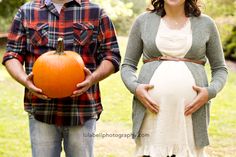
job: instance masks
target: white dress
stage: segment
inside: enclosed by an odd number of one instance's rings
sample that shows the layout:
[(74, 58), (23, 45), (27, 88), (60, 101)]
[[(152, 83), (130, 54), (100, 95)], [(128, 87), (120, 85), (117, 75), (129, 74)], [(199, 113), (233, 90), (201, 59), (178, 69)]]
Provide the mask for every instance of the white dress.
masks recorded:
[[(204, 150), (196, 148), (193, 135), (192, 116), (184, 116), (184, 107), (191, 102), (197, 94), (191, 87), (195, 85), (195, 81), (191, 73), (184, 62), (180, 61), (163, 61), (161, 65), (156, 69), (149, 83), (155, 86), (153, 89), (149, 91), (150, 96), (159, 104), (160, 110), (158, 114), (154, 114), (147, 110), (140, 132), (142, 135), (146, 134), (147, 136), (141, 136), (136, 139), (136, 147), (135, 156), (141, 157), (144, 155), (148, 155), (152, 157), (165, 157), (175, 155), (178, 157), (206, 157)], [(191, 24), (189, 19), (183, 28), (176, 30), (168, 28), (162, 18), (161, 20), (156, 38), (156, 43), (157, 47), (164, 56), (180, 57), (184, 57), (192, 45), (192, 35)]]

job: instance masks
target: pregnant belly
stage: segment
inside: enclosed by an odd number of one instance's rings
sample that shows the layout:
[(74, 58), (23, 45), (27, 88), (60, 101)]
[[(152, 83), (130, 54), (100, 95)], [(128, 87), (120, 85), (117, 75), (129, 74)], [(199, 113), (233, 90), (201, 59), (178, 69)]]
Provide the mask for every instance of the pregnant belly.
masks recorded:
[[(150, 81), (150, 84), (154, 85), (154, 88), (149, 91), (150, 96), (160, 105), (160, 109), (158, 114), (153, 114), (148, 109), (142, 125), (141, 133), (149, 133), (156, 146), (172, 146), (177, 144), (181, 146), (185, 146), (189, 144), (192, 145), (194, 144), (193, 139), (193, 135), (192, 122), (191, 115), (187, 116), (184, 115), (185, 107), (188, 104), (196, 97), (196, 93), (192, 87), (195, 83), (194, 79), (191, 73), (188, 68), (184, 62), (164, 61), (156, 70), (153, 75)], [(187, 140), (190, 139), (191, 141)]]
[(193, 89), (192, 86), (196, 84), (195, 83), (193, 76), (184, 62), (168, 61), (164, 61), (156, 70), (153, 75), (149, 83), (155, 87), (149, 91), (150, 96), (159, 104), (163, 104), (165, 102), (170, 102), (177, 103), (182, 102), (181, 104), (185, 103), (185, 105), (191, 102), (196, 95), (196, 93)]

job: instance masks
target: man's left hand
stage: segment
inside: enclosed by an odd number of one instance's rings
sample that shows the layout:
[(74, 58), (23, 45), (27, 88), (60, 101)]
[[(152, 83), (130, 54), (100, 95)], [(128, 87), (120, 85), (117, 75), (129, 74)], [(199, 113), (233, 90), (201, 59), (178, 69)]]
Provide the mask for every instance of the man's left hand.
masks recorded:
[(80, 83), (77, 84), (77, 90), (74, 91), (71, 97), (74, 97), (79, 96), (86, 92), (94, 83), (94, 78), (91, 72), (88, 68), (85, 67), (84, 70), (86, 76), (84, 81)]
[(204, 105), (208, 100), (208, 92), (206, 88), (197, 86), (193, 86), (193, 89), (197, 92), (197, 96), (195, 98), (190, 104), (185, 107), (185, 114), (186, 116), (190, 115), (196, 111)]

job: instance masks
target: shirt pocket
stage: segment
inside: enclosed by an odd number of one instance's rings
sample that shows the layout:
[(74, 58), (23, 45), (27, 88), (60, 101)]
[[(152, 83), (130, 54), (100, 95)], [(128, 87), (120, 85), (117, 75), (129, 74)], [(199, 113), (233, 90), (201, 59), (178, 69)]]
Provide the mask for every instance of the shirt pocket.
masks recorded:
[(90, 23), (74, 23), (73, 25), (74, 39), (75, 43), (80, 45), (83, 46), (87, 44), (89, 44), (93, 42), (93, 35), (94, 25)]
[(43, 24), (40, 23), (34, 26), (30, 26), (29, 28), (29, 32), (30, 44), (34, 46), (35, 47), (44, 46), (48, 44), (48, 29), (49, 25), (47, 23), (43, 23)]

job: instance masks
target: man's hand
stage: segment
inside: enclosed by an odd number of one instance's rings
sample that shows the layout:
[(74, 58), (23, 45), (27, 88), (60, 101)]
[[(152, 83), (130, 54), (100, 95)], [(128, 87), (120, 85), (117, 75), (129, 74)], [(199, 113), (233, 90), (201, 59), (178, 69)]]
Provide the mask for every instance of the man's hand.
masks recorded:
[(148, 90), (153, 88), (153, 86), (152, 85), (144, 84), (140, 84), (136, 89), (135, 94), (138, 99), (144, 106), (145, 107), (152, 112), (156, 114), (159, 112), (159, 105), (153, 100), (152, 99), (148, 93)]
[(196, 111), (204, 105), (208, 100), (208, 92), (206, 88), (197, 86), (193, 86), (193, 89), (197, 92), (197, 96), (196, 97), (190, 104), (185, 107), (185, 114), (186, 116), (190, 115)]
[(46, 100), (50, 100), (47, 96), (43, 94), (41, 89), (38, 88), (34, 85), (32, 79), (33, 81), (33, 73), (31, 72), (27, 77), (25, 83), (25, 87), (34, 95), (42, 99)]
[(84, 81), (82, 82), (77, 84), (77, 90), (74, 91), (72, 96), (70, 97), (74, 97), (79, 96), (86, 92), (94, 83), (94, 78), (91, 72), (88, 68), (85, 67), (84, 69), (85, 73), (86, 76)]
[(33, 80), (33, 73), (30, 73), (28, 76), (25, 72), (22, 65), (19, 60), (15, 59), (11, 59), (11, 60), (6, 61), (5, 65), (7, 70), (12, 77), (18, 82), (28, 89), (31, 93), (38, 97), (42, 99), (48, 100), (50, 99), (46, 96), (42, 94), (42, 90), (36, 87), (35, 86), (33, 83), (32, 78)]

